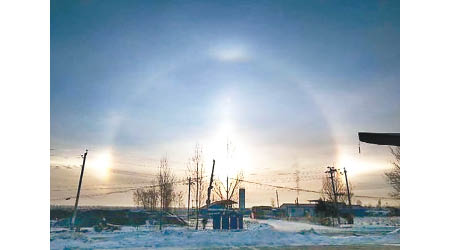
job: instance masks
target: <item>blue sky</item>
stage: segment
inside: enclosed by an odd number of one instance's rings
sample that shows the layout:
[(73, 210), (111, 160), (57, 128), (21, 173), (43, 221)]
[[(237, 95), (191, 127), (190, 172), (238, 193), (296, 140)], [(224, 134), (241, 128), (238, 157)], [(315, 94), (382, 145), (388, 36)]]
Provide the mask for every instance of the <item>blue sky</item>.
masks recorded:
[[(346, 166), (352, 172), (375, 180), (378, 189), (364, 192), (386, 196), (390, 188), (383, 182), (381, 170), (389, 168), (390, 155), (387, 148), (363, 145), (362, 154), (358, 154), (357, 131), (398, 132), (400, 128), (399, 39), (399, 1), (51, 1), (51, 147), (55, 149), (51, 161), (51, 165), (74, 165), (79, 159), (73, 158), (87, 148), (92, 149), (92, 157), (107, 150), (112, 156), (111, 169), (123, 169), (141, 172), (152, 172), (137, 166), (152, 166), (159, 157), (166, 154), (174, 169), (181, 175), (196, 142), (203, 146), (209, 170), (209, 160), (223, 158), (227, 139), (235, 145), (236, 160), (249, 178), (264, 180), (264, 175), (291, 172), (298, 168), (304, 171), (320, 171), (328, 165)], [(52, 186), (58, 186), (64, 174), (51, 170)], [(111, 176), (104, 184), (121, 184)], [(318, 189), (317, 183), (304, 183), (305, 187)], [(262, 198), (262, 202), (269, 202), (270, 198)]]

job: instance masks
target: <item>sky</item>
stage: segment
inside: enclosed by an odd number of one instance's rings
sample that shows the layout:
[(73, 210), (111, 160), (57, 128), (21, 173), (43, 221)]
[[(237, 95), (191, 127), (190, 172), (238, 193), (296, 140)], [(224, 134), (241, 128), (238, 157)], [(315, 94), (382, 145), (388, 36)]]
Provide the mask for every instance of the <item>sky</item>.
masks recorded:
[[(296, 187), (294, 171), (300, 171), (300, 188), (320, 191), (322, 177), (327, 166), (346, 168), (355, 194), (386, 197), (392, 191), (383, 176), (393, 160), (388, 147), (362, 144), (360, 154), (357, 133), (361, 131), (380, 132), (400, 132), (400, 22), (399, 1), (77, 1), (57, 1), (51, 0), (51, 85), (51, 148), (50, 152), (51, 204), (73, 205), (74, 201), (63, 198), (75, 195), (82, 161), (80, 155), (88, 148), (80, 205), (133, 205), (131, 192), (106, 194), (127, 187), (136, 187), (150, 183), (157, 171), (160, 158), (165, 156), (178, 179), (186, 178), (186, 165), (197, 144), (202, 148), (205, 170), (210, 174), (212, 159), (216, 159), (216, 175), (222, 182), (242, 171), (246, 180), (290, 187)], [(269, 205), (275, 194), (274, 188), (245, 183), (247, 205)], [(279, 189), (280, 203), (293, 202), (297, 193)], [(316, 194), (300, 193), (300, 202), (318, 198)], [(377, 204), (375, 199), (360, 199), (366, 204)], [(185, 192), (188, 186), (180, 185), (176, 189)], [(382, 200), (392, 205), (398, 201)]]

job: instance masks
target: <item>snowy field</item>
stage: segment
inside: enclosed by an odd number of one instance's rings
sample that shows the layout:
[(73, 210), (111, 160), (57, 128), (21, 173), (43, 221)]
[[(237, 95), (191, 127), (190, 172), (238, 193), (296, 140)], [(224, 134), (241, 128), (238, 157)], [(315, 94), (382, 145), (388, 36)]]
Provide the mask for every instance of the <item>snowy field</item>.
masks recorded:
[(265, 247), (286, 248), (297, 246), (352, 246), (352, 249), (366, 249), (367, 246), (392, 248), (400, 245), (400, 222), (398, 217), (392, 218), (375, 217), (371, 218), (356, 218), (355, 223), (352, 227), (338, 228), (316, 225), (300, 222), (295, 222), (276, 220), (256, 220), (246, 219), (244, 230), (240, 231), (193, 230), (181, 227), (166, 227), (160, 232), (158, 228), (142, 226), (137, 229), (133, 227), (122, 227), (120, 231), (96, 233), (92, 228), (83, 228), (81, 233), (70, 232), (66, 229), (51, 227), (51, 249), (112, 249), (116, 248), (139, 249), (160, 247), (173, 249), (174, 248), (223, 248), (221, 249), (248, 247), (253, 248)]

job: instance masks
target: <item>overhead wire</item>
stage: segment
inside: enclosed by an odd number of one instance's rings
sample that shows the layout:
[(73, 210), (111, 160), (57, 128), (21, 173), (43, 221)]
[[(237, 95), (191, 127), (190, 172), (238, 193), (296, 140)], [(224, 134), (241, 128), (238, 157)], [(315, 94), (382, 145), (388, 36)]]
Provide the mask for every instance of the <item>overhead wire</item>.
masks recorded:
[[(240, 179), (239, 180), (239, 181), (247, 183), (270, 187), (279, 189), (283, 189), (293, 191), (307, 192), (310, 193), (322, 194), (322, 192), (320, 191), (304, 189), (302, 188), (290, 187), (275, 185), (270, 184), (262, 183), (251, 181)], [(400, 198), (394, 197), (373, 196), (363, 195), (352, 195), (352, 197), (363, 198), (382, 199), (387, 200), (385, 199), (394, 200), (400, 200)], [(232, 178), (230, 178), (236, 180), (238, 179)]]

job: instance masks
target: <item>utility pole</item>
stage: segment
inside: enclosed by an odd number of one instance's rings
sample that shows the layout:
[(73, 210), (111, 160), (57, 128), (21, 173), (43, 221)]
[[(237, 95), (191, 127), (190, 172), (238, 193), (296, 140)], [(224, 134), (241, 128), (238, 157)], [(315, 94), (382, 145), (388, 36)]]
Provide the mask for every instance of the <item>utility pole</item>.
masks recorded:
[(296, 184), (297, 194), (296, 203), (298, 206), (299, 200), (299, 186), (300, 182), (299, 171), (297, 170), (295, 172), (296, 180)]
[(349, 187), (347, 176), (347, 172), (344, 166), (344, 171), (346, 183), (347, 190), (348, 200), (350, 208), (352, 208), (351, 201), (351, 196), (350, 192)]
[(338, 219), (338, 223), (340, 223), (340, 221), (338, 211), (337, 200), (337, 196), (334, 181), (334, 174), (337, 170), (333, 167), (327, 167), (329, 170), (324, 173), (329, 173), (332, 185), (332, 190), (334, 198), (335, 209), (336, 209)]
[[(160, 165), (160, 177), (159, 175), (160, 181), (159, 185), (160, 191), (160, 202), (161, 206), (160, 211), (160, 217), (159, 221), (160, 221), (159, 225), (159, 229), (162, 230), (162, 223), (163, 207), (163, 187), (164, 181), (162, 175), (162, 166)], [(159, 163), (161, 164), (163, 163)]]
[(190, 215), (190, 200), (191, 184), (191, 177), (189, 177), (188, 180), (188, 212), (187, 216), (188, 226), (189, 228), (190, 217), (189, 219)]
[(329, 170), (324, 173), (326, 173), (330, 174), (330, 178), (329, 176), (330, 180), (331, 178), (332, 190), (335, 204), (337, 201), (337, 196), (335, 188), (334, 179), (334, 174), (337, 170), (333, 167), (327, 167)]
[(215, 160), (213, 159), (212, 173), (211, 174), (210, 180), (210, 184), (208, 188), (208, 194), (206, 202), (207, 208), (209, 208), (211, 202), (210, 198), (211, 194), (211, 191), (213, 187), (212, 185), (213, 183), (214, 170), (215, 164)]
[(227, 175), (226, 187), (227, 185), (226, 190), (226, 199), (227, 197), (226, 201), (228, 204), (229, 196), (228, 198), (229, 194), (229, 186), (228, 182), (229, 184), (228, 180), (228, 176)]
[(198, 230), (198, 224), (199, 208), (199, 178), (198, 165), (198, 161), (197, 159), (196, 170), (196, 201), (196, 230)]
[(279, 199), (277, 190), (276, 190), (277, 204), (278, 209), (279, 207)]
[(87, 148), (85, 152), (82, 156), (83, 160), (81, 172), (79, 181), (77, 195), (75, 204), (74, 211), (71, 224), (72, 229), (75, 224), (76, 217), (77, 213), (77, 210), (79, 198), (82, 182), (83, 175), (84, 171), (85, 163), (88, 151)]

